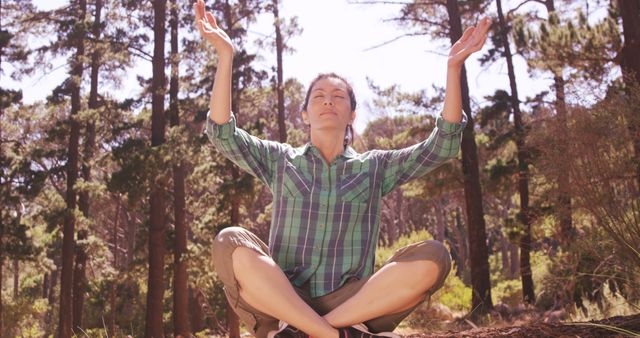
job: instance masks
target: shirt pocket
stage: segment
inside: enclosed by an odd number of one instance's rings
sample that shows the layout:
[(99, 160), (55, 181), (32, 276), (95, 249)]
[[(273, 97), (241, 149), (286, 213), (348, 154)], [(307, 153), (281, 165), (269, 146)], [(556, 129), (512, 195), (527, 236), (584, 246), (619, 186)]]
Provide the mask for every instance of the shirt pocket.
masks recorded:
[(369, 174), (365, 172), (358, 173), (341, 176), (338, 183), (338, 192), (342, 201), (360, 203), (368, 202), (371, 196), (370, 181)]
[(300, 198), (309, 196), (311, 192), (312, 181), (304, 175), (302, 171), (291, 164), (287, 163), (283, 172), (283, 194), (286, 196), (296, 198)]

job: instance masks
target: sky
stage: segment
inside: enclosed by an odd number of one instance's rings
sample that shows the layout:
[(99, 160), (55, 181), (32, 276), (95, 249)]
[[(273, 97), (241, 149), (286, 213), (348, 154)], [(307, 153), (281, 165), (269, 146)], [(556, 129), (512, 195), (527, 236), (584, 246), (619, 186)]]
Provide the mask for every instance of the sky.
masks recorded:
[[(372, 79), (375, 84), (384, 88), (397, 83), (402, 91), (415, 91), (426, 88), (430, 94), (433, 85), (445, 87), (448, 48), (447, 41), (434, 41), (428, 36), (406, 37), (378, 48), (370, 48), (399, 36), (405, 32), (393, 23), (383, 21), (398, 12), (399, 7), (392, 5), (368, 5), (350, 4), (345, 0), (281, 0), (281, 17), (286, 18), (297, 16), (303, 32), (289, 40), (289, 44), (295, 48), (295, 53), (284, 55), (284, 79), (294, 77), (306, 85), (320, 72), (335, 72), (343, 76), (351, 82), (359, 102), (355, 127), (356, 131), (361, 132), (372, 115), (368, 113), (367, 104), (374, 97), (367, 84), (367, 78)], [(496, 89), (509, 89), (506, 62), (500, 61), (486, 68), (481, 68), (476, 59), (488, 48), (488, 42), (482, 51), (472, 55), (465, 64), (472, 99), (481, 104), (485, 101), (484, 96), (492, 94)], [(25, 104), (44, 99), (67, 75), (68, 70), (61, 59), (58, 69), (43, 77), (27, 79), (12, 85), (23, 90)], [(549, 88), (550, 82), (549, 76), (533, 78), (527, 73), (525, 61), (519, 57), (514, 59), (521, 100)], [(249, 39), (254, 40), (263, 38), (264, 34), (272, 34), (272, 15), (263, 15), (249, 30)], [(123, 96), (131, 96), (128, 91), (139, 90), (135, 74), (150, 75), (151, 63), (138, 65), (123, 86)], [(56, 8), (67, 2), (62, 0), (35, 0), (35, 4), (41, 8)], [(275, 56), (268, 56), (261, 62), (269, 67), (275, 64)]]

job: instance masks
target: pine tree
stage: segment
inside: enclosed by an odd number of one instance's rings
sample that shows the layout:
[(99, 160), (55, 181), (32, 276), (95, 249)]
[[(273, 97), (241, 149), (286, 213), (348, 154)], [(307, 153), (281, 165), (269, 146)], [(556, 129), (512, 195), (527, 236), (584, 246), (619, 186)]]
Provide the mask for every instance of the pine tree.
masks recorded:
[[(73, 293), (73, 327), (83, 329), (84, 298), (86, 291), (86, 267), (88, 259), (84, 242), (88, 239), (88, 229), (83, 228), (78, 230), (78, 240), (75, 251), (76, 257), (73, 282), (74, 282)], [(85, 124), (83, 159), (81, 167), (81, 176), (85, 183), (92, 181), (91, 167), (96, 145), (95, 121), (87, 121)], [(91, 52), (90, 75), (90, 90), (88, 104), (89, 109), (99, 109), (98, 96), (98, 83), (101, 54), (99, 49), (94, 45)], [(100, 41), (101, 26), (102, 0), (96, 0), (94, 11), (94, 19), (91, 34), (94, 41)], [(90, 219), (90, 199), (88, 191), (84, 190), (79, 192), (78, 206), (83, 215), (86, 219)]]
[[(474, 129), (474, 121), (471, 112), (468, 84), (466, 77), (466, 70), (464, 66), (461, 73), (462, 85), (462, 101), (463, 109), (469, 119), (462, 138), (462, 157), (465, 188), (465, 194), (467, 222), (469, 229), (469, 253), (471, 265), (472, 301), (472, 307), (479, 314), (487, 313), (493, 306), (491, 295), (491, 289), (487, 247), (486, 242), (486, 227), (484, 217), (482, 194), (480, 183), (478, 163)], [(462, 35), (462, 24), (457, 0), (447, 0), (447, 10), (450, 29), (449, 33), (451, 44), (455, 43)]]
[[(146, 306), (145, 337), (164, 337), (163, 305), (164, 291), (164, 280), (165, 234), (166, 228), (165, 211), (164, 182), (158, 177), (153, 177), (154, 182), (150, 183), (150, 217), (149, 222), (148, 257), (149, 265), (147, 302)], [(154, 14), (153, 27), (154, 32), (153, 71), (153, 77), (151, 86), (152, 104), (151, 131), (151, 147), (157, 149), (165, 142), (165, 115), (164, 108), (166, 76), (164, 72), (165, 64), (165, 34), (166, 0), (154, 0), (153, 5)]]
[(77, 206), (77, 195), (75, 186), (78, 174), (80, 124), (76, 117), (81, 109), (81, 95), (80, 91), (84, 65), (83, 59), (84, 55), (85, 24), (87, 5), (85, 0), (80, 0), (73, 6), (77, 12), (77, 17), (72, 35), (72, 41), (77, 51), (71, 62), (69, 89), (71, 93), (70, 130), (68, 147), (67, 166), (66, 200), (67, 208), (64, 221), (63, 234), (62, 262), (59, 321), (58, 334), (60, 338), (71, 337), (73, 330), (73, 310), (72, 306), (73, 270), (75, 243), (75, 227), (76, 223), (75, 210)]
[(510, 44), (508, 37), (508, 27), (503, 12), (501, 0), (497, 0), (497, 6), (498, 22), (499, 26), (498, 31), (504, 51), (503, 54), (506, 60), (507, 64), (511, 93), (510, 98), (510, 108), (513, 114), (514, 127), (515, 131), (515, 140), (517, 148), (518, 170), (518, 189), (520, 200), (520, 205), (519, 220), (523, 228), (523, 233), (520, 239), (520, 270), (522, 278), (523, 301), (532, 305), (535, 300), (529, 255), (531, 248), (531, 218), (529, 208), (529, 179), (528, 160), (529, 156), (525, 143), (525, 132), (518, 94), (512, 55)]

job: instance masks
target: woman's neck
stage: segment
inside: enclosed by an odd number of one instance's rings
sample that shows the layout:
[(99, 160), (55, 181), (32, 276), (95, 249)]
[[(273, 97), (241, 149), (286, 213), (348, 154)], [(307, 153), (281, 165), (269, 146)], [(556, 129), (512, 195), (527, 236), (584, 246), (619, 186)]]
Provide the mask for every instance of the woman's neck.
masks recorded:
[(331, 130), (324, 130), (315, 132), (312, 129), (311, 134), (311, 142), (319, 151), (321, 155), (328, 165), (331, 164), (335, 157), (344, 152), (344, 141), (345, 131)]

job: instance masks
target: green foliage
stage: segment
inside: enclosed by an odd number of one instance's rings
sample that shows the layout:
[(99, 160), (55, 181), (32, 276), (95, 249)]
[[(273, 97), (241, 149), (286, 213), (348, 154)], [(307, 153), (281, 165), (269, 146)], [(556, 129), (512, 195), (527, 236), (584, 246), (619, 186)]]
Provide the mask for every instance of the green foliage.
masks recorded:
[(522, 281), (513, 279), (515, 280), (502, 280), (492, 286), (492, 298), (494, 304), (502, 303), (510, 306), (514, 306), (521, 303), (523, 298), (522, 293)]
[(422, 229), (422, 230), (412, 232), (412, 233), (407, 236), (401, 236), (392, 246), (388, 247), (379, 247), (376, 251), (376, 260), (375, 258), (376, 265), (375, 267), (376, 271), (381, 268), (388, 259), (398, 250), (411, 244), (427, 240), (434, 239), (426, 230)]
[(549, 20), (541, 23), (537, 29), (533, 28), (528, 17), (522, 16), (514, 21), (513, 35), (516, 45), (525, 56), (530, 68), (548, 70), (557, 75), (562, 74), (563, 67), (570, 66), (581, 71), (584, 77), (598, 81), (607, 76), (610, 69), (607, 65), (613, 61), (622, 46), (614, 3), (611, 3), (608, 16), (592, 25), (580, 8), (574, 15), (567, 18), (559, 16), (557, 12), (549, 13)]
[[(471, 288), (465, 285), (460, 278), (450, 273), (441, 290), (432, 297), (431, 301), (441, 303), (454, 311), (468, 311), (471, 303)], [(427, 240), (434, 239), (425, 229), (413, 232), (407, 236), (401, 236), (391, 247), (378, 247), (376, 254), (376, 270), (380, 269), (389, 258), (398, 250), (411, 244)]]
[[(4, 337), (17, 337), (40, 338), (44, 333), (44, 328), (39, 318), (42, 318), (47, 311), (49, 306), (46, 299), (33, 299), (26, 297), (19, 297), (17, 300), (3, 303), (3, 313), (4, 323), (11, 323), (11, 325), (4, 325), (1, 334)], [(2, 297), (6, 300), (10, 297)]]
[(472, 290), (469, 286), (465, 285), (461, 279), (453, 274), (450, 274), (442, 288), (432, 297), (431, 301), (440, 303), (446, 306), (451, 310), (466, 313), (471, 311)]
[[(588, 310), (584, 304), (588, 301), (595, 305), (602, 312), (611, 307), (610, 300), (617, 295), (632, 303), (637, 302), (640, 298), (638, 292), (638, 275), (634, 268), (626, 263), (620, 255), (616, 255), (616, 243), (607, 236), (605, 232), (600, 229), (594, 227), (585, 228), (580, 240), (573, 243), (569, 250), (559, 253), (543, 266), (548, 267), (548, 272), (534, 272), (534, 276), (539, 275), (539, 282), (544, 293), (538, 305), (545, 308), (559, 301), (563, 306), (568, 299), (575, 302), (577, 310), (581, 310), (584, 315), (588, 316)], [(599, 243), (595, 247), (593, 243)]]

